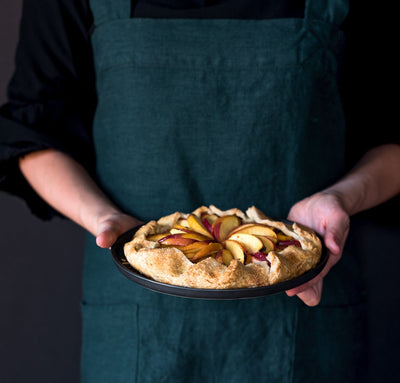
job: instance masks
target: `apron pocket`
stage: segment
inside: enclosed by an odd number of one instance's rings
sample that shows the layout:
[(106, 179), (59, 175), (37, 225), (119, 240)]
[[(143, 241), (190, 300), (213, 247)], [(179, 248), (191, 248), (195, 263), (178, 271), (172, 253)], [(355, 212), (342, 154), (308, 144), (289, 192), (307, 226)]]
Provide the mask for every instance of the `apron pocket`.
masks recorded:
[(82, 304), (83, 327), (82, 364), (81, 372), (82, 378), (82, 383), (136, 383), (137, 357), (137, 305), (133, 304), (92, 305)]
[(204, 302), (192, 305), (184, 310), (161, 310), (154, 307), (144, 307), (139, 304), (139, 328), (138, 383), (236, 383), (266, 381), (273, 383), (291, 383), (297, 315), (295, 311), (286, 312), (286, 316), (282, 315), (284, 308), (280, 300), (274, 300), (278, 303), (270, 306), (271, 310), (262, 309), (262, 303), (268, 307), (268, 302), (251, 302), (232, 303), (230, 309), (213, 306), (204, 309)]

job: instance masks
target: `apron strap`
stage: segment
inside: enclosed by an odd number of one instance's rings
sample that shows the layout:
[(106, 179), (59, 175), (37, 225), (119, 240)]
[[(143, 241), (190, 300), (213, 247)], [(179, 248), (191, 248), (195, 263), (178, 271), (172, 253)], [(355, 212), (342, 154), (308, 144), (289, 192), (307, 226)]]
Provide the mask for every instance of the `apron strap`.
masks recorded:
[(94, 19), (95, 27), (106, 22), (121, 19), (126, 19), (130, 18), (131, 14), (131, 0), (90, 0), (90, 7), (92, 11)]
[(338, 27), (342, 25), (348, 13), (349, 7), (349, 0), (306, 0), (305, 17), (305, 23), (309, 24), (313, 21), (321, 21), (332, 24)]

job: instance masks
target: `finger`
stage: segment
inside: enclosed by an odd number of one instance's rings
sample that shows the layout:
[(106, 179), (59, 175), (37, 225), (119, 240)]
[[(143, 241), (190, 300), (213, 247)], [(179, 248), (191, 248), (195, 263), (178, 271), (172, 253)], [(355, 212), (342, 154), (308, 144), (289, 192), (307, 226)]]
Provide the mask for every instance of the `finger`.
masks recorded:
[(329, 249), (332, 254), (337, 255), (342, 253), (345, 242), (349, 231), (350, 221), (348, 215), (341, 211), (336, 219), (329, 220), (327, 224), (326, 231), (324, 238), (325, 245)]
[(324, 279), (320, 279), (318, 282), (306, 290), (296, 295), (305, 303), (305, 304), (311, 307), (318, 305), (320, 302), (322, 294), (323, 280)]
[(346, 213), (340, 212), (338, 217), (329, 221), (326, 227), (326, 232), (324, 238), (324, 242), (329, 251), (329, 257), (326, 265), (319, 275), (310, 281), (286, 292), (288, 296), (293, 296), (310, 289), (326, 276), (330, 270), (340, 259), (349, 229), (349, 218)]
[(292, 289), (286, 291), (286, 294), (291, 297), (309, 289), (321, 282), (325, 276), (329, 273), (330, 269), (337, 263), (337, 261), (331, 253), (329, 253), (329, 257), (327, 263), (321, 272), (315, 277), (309, 281), (303, 284)]
[(314, 288), (314, 286), (318, 284), (323, 278), (322, 271), (319, 275), (310, 281), (302, 285), (296, 287), (292, 289), (286, 291), (286, 294), (290, 297), (294, 296), (306, 291)]
[(332, 254), (339, 254), (341, 251), (340, 241), (338, 239), (334, 234), (333, 232), (329, 231), (328, 231), (325, 236), (324, 239), (325, 246), (329, 249)]

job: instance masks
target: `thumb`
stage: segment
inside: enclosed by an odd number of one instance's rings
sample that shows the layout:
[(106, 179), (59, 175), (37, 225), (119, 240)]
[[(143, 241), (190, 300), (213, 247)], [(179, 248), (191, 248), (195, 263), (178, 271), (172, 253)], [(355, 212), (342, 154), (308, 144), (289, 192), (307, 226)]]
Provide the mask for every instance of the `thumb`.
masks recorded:
[(114, 244), (118, 236), (118, 230), (114, 222), (107, 221), (99, 225), (98, 233), (96, 237), (96, 243), (99, 247), (104, 248), (108, 248)]

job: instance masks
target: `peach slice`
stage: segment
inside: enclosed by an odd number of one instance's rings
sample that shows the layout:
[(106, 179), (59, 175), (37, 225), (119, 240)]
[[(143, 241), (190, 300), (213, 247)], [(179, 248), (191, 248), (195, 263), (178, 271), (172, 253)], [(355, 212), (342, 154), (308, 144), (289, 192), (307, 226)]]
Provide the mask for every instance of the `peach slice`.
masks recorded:
[(188, 225), (187, 219), (182, 218), (178, 220), (176, 224), (177, 225), (182, 226), (186, 228), (189, 228), (189, 223)]
[(222, 252), (222, 258), (223, 262), (227, 267), (230, 264), (233, 258), (233, 256), (231, 252), (227, 249), (223, 249)]
[(211, 242), (195, 254), (191, 260), (194, 262), (206, 257), (210, 256), (215, 253), (216, 253), (221, 250), (222, 250), (222, 246), (220, 243), (212, 242)]
[(263, 247), (263, 243), (260, 238), (250, 234), (244, 233), (239, 232), (234, 234), (229, 237), (229, 240), (233, 240), (241, 244), (245, 250), (246, 252), (253, 253), (260, 251)]
[(199, 251), (210, 243), (209, 241), (197, 241), (181, 248), (180, 250), (184, 252), (197, 252)]
[(203, 219), (201, 219), (201, 221), (203, 225), (207, 230), (208, 231), (211, 233), (212, 231), (212, 226), (209, 221), (205, 218)]
[(187, 231), (180, 230), (180, 229), (173, 228), (170, 230), (170, 234), (180, 234), (187, 233)]
[(172, 234), (172, 231), (177, 231), (189, 233), (195, 232), (194, 231), (187, 227), (177, 224), (175, 224), (170, 231)]
[(279, 233), (278, 231), (277, 236), (278, 241), (286, 241), (293, 240), (293, 238), (280, 232)]
[(238, 232), (238, 231), (255, 225), (255, 223), (247, 223), (243, 224), (233, 229), (228, 235), (228, 237), (234, 233)]
[(257, 235), (257, 239), (258, 237), (263, 243), (264, 247), (263, 251), (266, 253), (268, 253), (271, 251), (275, 250), (275, 244), (273, 240), (269, 237), (260, 235)]
[(200, 250), (198, 248), (197, 250), (185, 251), (184, 254), (186, 257), (187, 258), (192, 261), (193, 257), (194, 258), (193, 262), (197, 261), (195, 257), (196, 255)]
[(212, 233), (217, 240), (220, 241), (224, 241), (229, 233), (235, 228), (239, 226), (241, 222), (240, 218), (234, 215), (226, 215), (228, 216), (223, 216), (218, 218), (212, 225)]
[(182, 236), (183, 238), (187, 238), (194, 239), (198, 241), (203, 241), (210, 240), (210, 238), (205, 236), (201, 234), (192, 232), (193, 233), (183, 233)]
[(214, 222), (218, 219), (218, 216), (214, 214), (203, 214), (201, 217), (201, 221), (208, 231), (211, 232), (211, 227)]
[(206, 228), (201, 221), (200, 218), (193, 214), (190, 214), (187, 220), (189, 227), (194, 231), (207, 237), (207, 238), (214, 239), (212, 235)]
[(253, 262), (253, 258), (251, 254), (247, 253), (244, 255), (246, 256), (245, 265), (246, 265)]
[(245, 250), (243, 246), (238, 242), (234, 240), (226, 240), (224, 243), (226, 248), (232, 255), (234, 259), (236, 259), (242, 263), (245, 264), (246, 258)]
[(176, 225), (170, 230), (170, 234), (183, 234), (183, 237), (187, 238), (191, 238), (200, 240), (204, 240), (206, 238), (210, 238), (196, 232), (191, 229), (186, 228), (178, 225)]
[(157, 242), (161, 239), (166, 237), (170, 234), (168, 233), (161, 233), (159, 234), (154, 234), (147, 237), (147, 240)]
[(219, 262), (227, 266), (229, 266), (230, 262), (232, 261), (233, 257), (232, 253), (228, 250), (226, 249), (219, 250), (215, 257), (215, 259)]
[(218, 216), (215, 214), (207, 214), (209, 215), (205, 215), (204, 218), (208, 220), (207, 221), (211, 224), (217, 219), (218, 219)]
[(277, 235), (273, 229), (265, 225), (261, 224), (248, 224), (237, 227), (231, 234), (230, 232), (229, 237), (234, 234), (237, 233), (249, 234), (254, 235), (260, 235), (270, 237), (276, 244), (277, 240)]
[(163, 245), (182, 246), (186, 246), (195, 242), (197, 241), (195, 239), (187, 238), (182, 237), (182, 234), (172, 234), (160, 239), (158, 242)]

